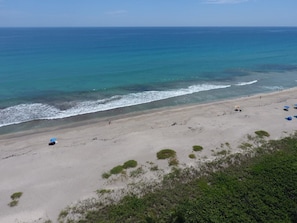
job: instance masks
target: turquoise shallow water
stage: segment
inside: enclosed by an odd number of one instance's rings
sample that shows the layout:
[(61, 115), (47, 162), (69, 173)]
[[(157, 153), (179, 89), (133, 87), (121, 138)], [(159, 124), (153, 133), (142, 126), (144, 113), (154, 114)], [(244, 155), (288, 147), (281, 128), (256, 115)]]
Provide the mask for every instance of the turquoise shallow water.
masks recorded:
[(0, 127), (37, 120), (49, 120), (75, 116), (88, 113), (101, 112), (138, 105), (146, 105), (142, 108), (158, 107), (191, 103), (198, 103), (295, 87), (297, 83), (297, 28), (285, 27), (286, 28), (272, 27), (245, 28), (235, 27), (209, 28), (205, 27), (145, 28), (0, 28)]

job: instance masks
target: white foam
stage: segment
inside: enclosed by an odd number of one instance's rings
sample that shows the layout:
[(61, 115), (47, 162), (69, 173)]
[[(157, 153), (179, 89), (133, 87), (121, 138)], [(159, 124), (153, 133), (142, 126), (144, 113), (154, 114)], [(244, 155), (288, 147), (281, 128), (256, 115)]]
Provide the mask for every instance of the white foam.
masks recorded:
[(49, 117), (54, 116), (58, 113), (60, 112), (60, 110), (52, 106), (51, 106), (44, 104), (39, 103), (36, 103), (32, 104), (22, 104), (10, 107), (3, 109), (0, 110), (0, 127), (13, 124), (16, 124), (28, 121), (34, 120), (45, 119)]
[(253, 81), (245, 82), (241, 82), (234, 85), (239, 86), (250, 85), (258, 82), (258, 80), (254, 80)]
[(176, 90), (160, 91), (148, 91), (136, 93), (132, 93), (125, 95), (119, 95), (109, 98), (101, 100), (91, 101), (86, 101), (78, 102), (72, 107), (66, 110), (60, 110), (52, 106), (44, 104), (37, 103), (33, 104), (23, 104), (15, 106), (0, 110), (0, 127), (3, 126), (25, 122), (34, 120), (49, 119), (56, 119), (69, 117), (78, 115), (91, 113), (125, 107), (147, 103), (166, 99), (195, 93), (203, 91), (226, 88), (231, 87), (231, 85), (218, 85), (202, 84), (200, 85), (194, 85), (184, 88)]
[(281, 90), (285, 89), (281, 86), (262, 86), (263, 88), (275, 91), (277, 90)]
[(137, 93), (133, 93), (121, 96), (114, 96), (105, 100), (91, 101), (87, 101), (79, 103), (75, 106), (69, 109), (64, 111), (59, 114), (58, 118), (68, 117), (80, 114), (92, 113), (94, 112), (110, 110), (112, 109), (125, 107), (147, 103), (162, 100), (179, 96), (191, 94), (199, 92), (217, 89), (230, 87), (232, 85), (210, 85), (204, 84), (202, 85), (195, 85), (185, 88), (177, 90), (163, 91), (148, 91)]

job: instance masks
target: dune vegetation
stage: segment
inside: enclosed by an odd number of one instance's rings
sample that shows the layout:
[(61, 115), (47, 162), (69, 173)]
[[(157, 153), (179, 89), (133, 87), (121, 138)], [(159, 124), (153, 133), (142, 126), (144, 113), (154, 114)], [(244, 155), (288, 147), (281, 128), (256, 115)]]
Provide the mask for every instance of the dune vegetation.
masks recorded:
[[(91, 208), (86, 208), (81, 214), (80, 220), (69, 220), (69, 222), (139, 222), (150, 223), (157, 222), (172, 223), (197, 222), (297, 222), (297, 134), (278, 140), (264, 141), (263, 135), (268, 136), (262, 132), (249, 137), (250, 142), (242, 144), (243, 152), (228, 155), (206, 164), (199, 169), (195, 168), (189, 168), (181, 169), (176, 167), (172, 168), (172, 172), (164, 177), (161, 185), (152, 191), (145, 192), (141, 195), (130, 193), (117, 202), (106, 205), (94, 203)], [(60, 218), (61, 222), (67, 222), (66, 219)]]

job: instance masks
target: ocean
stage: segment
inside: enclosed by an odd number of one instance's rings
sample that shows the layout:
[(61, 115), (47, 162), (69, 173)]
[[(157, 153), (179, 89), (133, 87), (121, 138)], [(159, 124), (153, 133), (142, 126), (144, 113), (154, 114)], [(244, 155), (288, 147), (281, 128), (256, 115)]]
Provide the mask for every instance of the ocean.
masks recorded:
[(123, 28), (0, 28), (0, 129), (16, 130), (23, 126), (42, 126), (42, 123), (55, 123), (89, 114), (93, 117), (101, 117), (155, 108), (202, 103), (282, 90), (297, 86), (297, 27), (127, 27)]

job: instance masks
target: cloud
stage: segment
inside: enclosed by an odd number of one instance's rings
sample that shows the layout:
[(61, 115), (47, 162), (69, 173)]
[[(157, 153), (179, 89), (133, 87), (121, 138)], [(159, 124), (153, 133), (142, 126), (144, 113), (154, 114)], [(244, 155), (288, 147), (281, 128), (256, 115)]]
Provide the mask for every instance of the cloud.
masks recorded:
[(250, 1), (248, 0), (207, 0), (203, 3), (208, 4), (235, 4)]
[(125, 10), (115, 10), (117, 11), (113, 11), (105, 12), (106, 15), (113, 15), (111, 16), (117, 15), (121, 15), (129, 13)]

